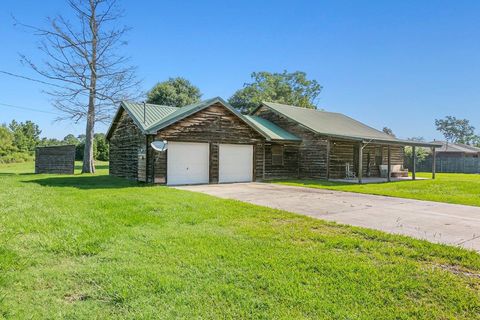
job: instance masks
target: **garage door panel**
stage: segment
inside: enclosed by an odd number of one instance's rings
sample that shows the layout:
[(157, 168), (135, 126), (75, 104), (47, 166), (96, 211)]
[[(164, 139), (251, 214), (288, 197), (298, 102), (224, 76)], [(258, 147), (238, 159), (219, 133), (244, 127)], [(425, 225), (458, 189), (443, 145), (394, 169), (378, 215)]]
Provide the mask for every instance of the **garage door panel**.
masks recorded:
[(209, 143), (168, 142), (167, 159), (167, 184), (171, 185), (190, 184), (200, 184), (209, 182)]
[(248, 182), (252, 181), (253, 173), (253, 145), (219, 144), (219, 183), (238, 182)]

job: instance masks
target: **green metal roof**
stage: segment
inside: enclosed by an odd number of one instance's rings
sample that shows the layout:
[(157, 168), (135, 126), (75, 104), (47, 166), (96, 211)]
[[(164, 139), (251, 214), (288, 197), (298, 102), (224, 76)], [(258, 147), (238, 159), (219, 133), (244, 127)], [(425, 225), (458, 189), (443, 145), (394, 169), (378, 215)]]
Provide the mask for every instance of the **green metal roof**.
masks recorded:
[(217, 102), (220, 102), (225, 105), (226, 103), (221, 98), (217, 97), (210, 99), (206, 100), (196, 103), (179, 108), (175, 108), (174, 107), (175, 111), (160, 119), (155, 123), (148, 127), (146, 131), (149, 133), (155, 133), (159, 130), (182, 119), (203, 109)]
[(257, 116), (247, 115), (243, 116), (248, 120), (255, 126), (262, 131), (268, 136), (270, 140), (280, 140), (297, 141), (301, 141), (301, 139), (287, 131), (279, 127), (275, 124), (263, 118)]
[(276, 134), (276, 137), (287, 136), (285, 133), (278, 130), (272, 130), (276, 126), (272, 124), (269, 126), (265, 121), (262, 125), (253, 123), (254, 122), (243, 115), (225, 101), (219, 97), (210, 99), (179, 108), (175, 107), (158, 105), (122, 101), (113, 122), (107, 132), (107, 139), (109, 139), (114, 125), (118, 119), (122, 109), (126, 110), (133, 120), (144, 134), (154, 134), (158, 131), (168, 126), (216, 103), (220, 103), (238, 117), (244, 122), (258, 132), (267, 139), (270, 140), (269, 135), (262, 128), (268, 129), (273, 132), (276, 131), (281, 132), (281, 134)]
[[(305, 127), (317, 133), (339, 138), (351, 139), (361, 141), (373, 141), (385, 143), (390, 143), (407, 145), (430, 146), (438, 146), (438, 144), (433, 144), (418, 142), (402, 140), (396, 138), (383, 132), (366, 125), (343, 114), (299, 107), (269, 102), (263, 102), (263, 105), (279, 113)], [(256, 109), (253, 114), (258, 110)]]
[(121, 104), (143, 131), (147, 131), (150, 126), (154, 125), (171, 114), (176, 112), (179, 108), (169, 106), (150, 104), (137, 103), (125, 101), (124, 100)]

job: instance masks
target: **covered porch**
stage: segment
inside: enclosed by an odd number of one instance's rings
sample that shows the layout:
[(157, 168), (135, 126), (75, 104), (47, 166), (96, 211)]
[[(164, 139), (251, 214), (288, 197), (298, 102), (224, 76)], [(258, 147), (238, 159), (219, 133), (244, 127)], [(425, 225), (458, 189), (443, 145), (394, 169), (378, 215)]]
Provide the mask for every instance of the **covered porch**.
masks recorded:
[[(349, 139), (332, 137), (328, 139), (327, 156), (327, 179), (331, 181), (350, 183), (376, 183), (422, 179), (426, 178), (418, 178), (416, 174), (416, 154), (417, 148), (431, 148), (433, 157), (432, 174), (432, 179), (435, 179), (435, 148), (440, 147), (435, 144), (412, 141), (400, 140), (392, 137), (392, 140), (356, 138)], [(413, 165), (409, 175), (408, 169), (404, 169), (404, 148), (409, 145), (412, 149)]]

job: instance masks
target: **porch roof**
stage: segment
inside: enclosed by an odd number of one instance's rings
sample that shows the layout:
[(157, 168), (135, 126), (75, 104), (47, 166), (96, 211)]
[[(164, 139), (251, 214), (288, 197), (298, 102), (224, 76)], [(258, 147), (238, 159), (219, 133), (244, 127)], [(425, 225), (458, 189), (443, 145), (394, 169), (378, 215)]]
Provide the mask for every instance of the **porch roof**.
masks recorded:
[(299, 124), (319, 134), (341, 139), (359, 141), (359, 142), (372, 143), (400, 145), (407, 145), (429, 147), (442, 147), (437, 143), (430, 143), (397, 139), (397, 138), (380, 131), (347, 116), (339, 113), (323, 111), (322, 110), (310, 109), (270, 102), (263, 102), (263, 105)]

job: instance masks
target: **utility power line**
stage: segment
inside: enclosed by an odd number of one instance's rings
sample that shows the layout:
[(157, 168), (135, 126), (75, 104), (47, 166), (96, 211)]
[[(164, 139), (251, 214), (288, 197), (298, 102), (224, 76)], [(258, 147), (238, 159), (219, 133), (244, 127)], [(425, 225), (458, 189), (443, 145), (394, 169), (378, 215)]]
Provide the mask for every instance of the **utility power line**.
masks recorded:
[(45, 113), (49, 114), (60, 115), (62, 114), (54, 112), (51, 111), (41, 110), (29, 107), (14, 105), (3, 103), (0, 102), (0, 106), (8, 107), (13, 108), (30, 111), (37, 112)]
[(13, 77), (20, 78), (26, 80), (43, 84), (56, 87), (62, 88), (66, 88), (67, 87), (63, 86), (36, 79), (25, 76), (20, 75), (9, 72), (8, 71), (0, 70), (0, 73)]

